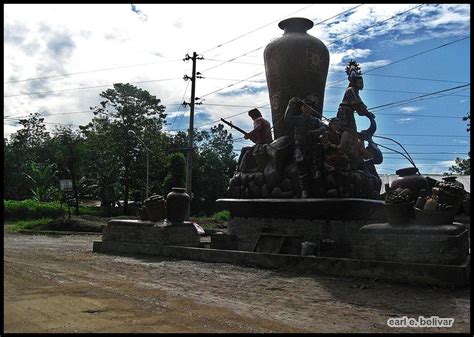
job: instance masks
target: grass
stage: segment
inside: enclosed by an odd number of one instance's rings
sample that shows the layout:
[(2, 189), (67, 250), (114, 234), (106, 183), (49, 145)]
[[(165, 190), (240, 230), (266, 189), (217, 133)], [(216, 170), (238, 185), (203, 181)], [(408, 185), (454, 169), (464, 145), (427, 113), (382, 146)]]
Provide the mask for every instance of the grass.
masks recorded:
[(96, 221), (80, 217), (72, 216), (70, 220), (69, 217), (52, 219), (53, 218), (46, 218), (26, 220), (22, 220), (14, 222), (7, 222), (5, 226), (5, 230), (11, 233), (48, 234), (55, 234), (79, 232), (85, 232), (92, 233), (90, 232), (101, 233), (106, 224), (106, 221)]
[(23, 220), (11, 223), (8, 224), (8, 229), (6, 229), (10, 232), (15, 233), (21, 232), (25, 230), (41, 230), (41, 227), (45, 226), (54, 219), (50, 218), (41, 218), (39, 219), (27, 220)]
[[(40, 202), (32, 200), (24, 200), (20, 201), (14, 200), (4, 200), (4, 221), (24, 220), (61, 217), (63, 214), (68, 215), (68, 206), (63, 203), (61, 211), (61, 204), (58, 202)], [(79, 206), (79, 214), (98, 215), (102, 215), (103, 211), (100, 208), (87, 206)], [(71, 214), (75, 209), (71, 206)]]
[(209, 217), (191, 217), (190, 220), (195, 222), (199, 224), (202, 228), (206, 230), (213, 229), (221, 229), (226, 227), (226, 223), (229, 219), (231, 214), (227, 211), (221, 211), (216, 213)]

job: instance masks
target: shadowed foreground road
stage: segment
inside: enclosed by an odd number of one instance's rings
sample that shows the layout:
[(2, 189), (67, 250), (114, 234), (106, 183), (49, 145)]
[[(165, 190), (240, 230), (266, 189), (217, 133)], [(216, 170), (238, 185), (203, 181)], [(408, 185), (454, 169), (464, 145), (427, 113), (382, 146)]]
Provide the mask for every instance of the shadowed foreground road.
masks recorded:
[[(279, 332), (469, 332), (470, 314), (469, 289), (450, 290), (392, 284), (371, 280), (302, 275), (228, 265), (176, 260), (157, 257), (126, 257), (92, 253), (92, 241), (101, 239), (100, 235), (41, 236), (8, 234), (4, 233), (4, 332)], [(386, 323), (389, 317), (451, 317), (456, 320), (452, 328), (389, 328)]]

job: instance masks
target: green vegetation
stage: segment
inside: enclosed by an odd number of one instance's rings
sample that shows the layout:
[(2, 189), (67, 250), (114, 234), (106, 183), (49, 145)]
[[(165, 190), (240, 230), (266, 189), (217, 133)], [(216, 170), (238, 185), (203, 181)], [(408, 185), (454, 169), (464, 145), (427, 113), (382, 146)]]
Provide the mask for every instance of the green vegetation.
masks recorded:
[(35, 229), (37, 230), (46, 225), (53, 219), (49, 218), (39, 218), (41, 219), (27, 220), (23, 220), (10, 224), (8, 231), (18, 233), (16, 232), (21, 232), (25, 230), (31, 230)]
[(221, 229), (226, 227), (226, 224), (231, 214), (227, 211), (221, 211), (216, 213), (209, 217), (199, 217), (191, 218), (190, 220), (195, 222), (200, 225), (203, 229), (207, 230), (212, 229)]
[[(21, 201), (13, 200), (4, 200), (4, 221), (25, 220), (47, 218), (55, 218), (68, 215), (68, 206), (64, 204), (62, 206), (62, 212), (61, 210), (61, 206), (59, 202), (42, 202), (31, 200), (25, 200)], [(80, 214), (94, 215), (98, 216), (104, 214), (101, 209), (94, 207), (80, 206), (79, 209)]]
[(231, 212), (223, 210), (225, 211), (221, 211), (214, 214), (211, 218), (212, 219), (218, 222), (225, 222), (229, 220), (230, 217), (230, 213)]
[[(18, 120), (21, 128), (4, 140), (4, 199), (13, 200), (36, 199), (49, 202), (67, 199), (74, 207), (73, 211), (76, 216), (83, 212), (79, 207), (79, 201), (85, 199), (99, 199), (109, 217), (115, 214), (119, 200), (121, 214), (130, 215), (134, 208), (129, 206), (129, 201), (143, 201), (145, 197), (146, 178), (149, 171), (149, 194), (167, 195), (172, 187), (185, 187), (185, 163), (183, 154), (189, 145), (187, 132), (168, 133), (163, 130), (166, 123), (166, 108), (157, 97), (144, 90), (129, 84), (115, 83), (113, 87), (99, 94), (96, 106), (90, 107), (94, 117), (88, 124), (79, 126), (78, 131), (69, 126), (57, 127), (50, 132), (46, 129), (44, 119), (39, 113), (31, 114), (26, 118)], [(209, 216), (217, 211), (215, 201), (225, 196), (229, 180), (235, 170), (236, 163), (232, 135), (221, 123), (209, 129), (196, 129), (194, 133), (194, 145), (192, 181), (193, 199), (191, 205), (191, 214), (197, 216)], [(35, 207), (15, 206), (15, 212), (8, 214), (7, 218), (20, 214), (16, 219), (23, 219), (58, 215), (59, 211)], [(59, 180), (72, 180), (72, 190), (66, 196), (59, 192)], [(147, 171), (147, 147), (149, 151), (149, 163)]]

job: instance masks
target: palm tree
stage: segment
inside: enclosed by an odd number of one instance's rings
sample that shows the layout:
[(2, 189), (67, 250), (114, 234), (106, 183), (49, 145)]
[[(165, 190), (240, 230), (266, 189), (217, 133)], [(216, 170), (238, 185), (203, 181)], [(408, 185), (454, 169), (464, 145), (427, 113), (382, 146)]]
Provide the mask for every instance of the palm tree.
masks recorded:
[(39, 164), (33, 162), (31, 165), (31, 170), (30, 174), (25, 174), (26, 177), (30, 179), (33, 184), (33, 188), (31, 190), (33, 194), (33, 199), (39, 201), (48, 201), (56, 189), (53, 184), (54, 183), (57, 172), (54, 164), (49, 165), (45, 165)]

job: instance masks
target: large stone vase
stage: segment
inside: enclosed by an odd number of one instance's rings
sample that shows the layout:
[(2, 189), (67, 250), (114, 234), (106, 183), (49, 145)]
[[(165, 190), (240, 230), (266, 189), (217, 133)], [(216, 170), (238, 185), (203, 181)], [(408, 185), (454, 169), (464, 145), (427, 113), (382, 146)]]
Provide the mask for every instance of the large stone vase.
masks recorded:
[(190, 210), (190, 196), (186, 192), (186, 188), (173, 187), (171, 192), (167, 196), (166, 200), (167, 210), (167, 220), (173, 223), (181, 223), (185, 221), (189, 220)]
[(283, 36), (274, 40), (267, 45), (264, 51), (264, 59), (267, 83), (271, 105), (272, 119), (275, 138), (286, 136), (293, 137), (293, 130), (283, 122), (283, 118), (289, 99), (295, 96), (304, 99), (309, 93), (318, 97), (317, 110), (323, 114), (324, 93), (329, 64), (329, 51), (322, 41), (317, 38), (306, 33), (306, 31), (313, 27), (313, 22), (305, 18), (294, 17), (281, 21), (278, 26), (284, 30)]
[(398, 178), (392, 181), (390, 188), (395, 189), (399, 187), (403, 189), (407, 188), (411, 190), (415, 201), (421, 194), (421, 190), (424, 190), (429, 193), (428, 188), (428, 182), (425, 177), (421, 175), (416, 167), (410, 167), (406, 168), (403, 168), (396, 171)]

